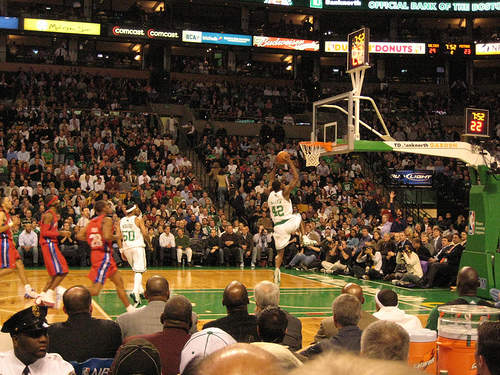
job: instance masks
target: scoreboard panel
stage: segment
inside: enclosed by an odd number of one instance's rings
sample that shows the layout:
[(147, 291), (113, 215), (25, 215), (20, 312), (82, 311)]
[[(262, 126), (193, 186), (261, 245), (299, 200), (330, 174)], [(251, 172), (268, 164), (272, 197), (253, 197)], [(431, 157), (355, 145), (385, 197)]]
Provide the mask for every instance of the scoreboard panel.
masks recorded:
[(369, 28), (363, 28), (352, 33), (348, 35), (348, 43), (347, 70), (348, 72), (369, 65), (369, 47), (370, 35)]
[(429, 56), (438, 55), (442, 56), (465, 57), (474, 56), (474, 49), (472, 44), (458, 43), (427, 43), (427, 53)]

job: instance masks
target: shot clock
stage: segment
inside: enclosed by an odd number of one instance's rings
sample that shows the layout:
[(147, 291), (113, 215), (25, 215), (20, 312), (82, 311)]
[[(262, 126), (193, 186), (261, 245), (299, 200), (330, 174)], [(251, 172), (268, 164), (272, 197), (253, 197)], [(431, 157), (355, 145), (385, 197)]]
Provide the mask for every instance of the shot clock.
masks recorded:
[(489, 111), (484, 109), (468, 108), (466, 110), (466, 118), (465, 135), (469, 136), (480, 137), (489, 137)]
[(357, 70), (364, 67), (369, 66), (369, 49), (370, 33), (369, 28), (363, 28), (352, 33), (348, 35), (348, 51), (347, 72)]

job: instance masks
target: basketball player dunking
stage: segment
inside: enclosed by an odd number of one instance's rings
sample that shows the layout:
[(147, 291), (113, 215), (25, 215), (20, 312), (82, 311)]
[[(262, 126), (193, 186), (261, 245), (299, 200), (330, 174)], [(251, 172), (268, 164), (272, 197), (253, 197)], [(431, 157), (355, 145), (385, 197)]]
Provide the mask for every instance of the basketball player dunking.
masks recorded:
[(285, 158), (285, 163), (287, 163), (292, 173), (292, 179), (288, 185), (279, 180), (275, 180), (278, 162), (275, 164), (269, 176), (269, 186), (271, 186), (271, 192), (269, 193), (268, 202), (271, 218), (274, 224), (274, 237), (277, 254), (275, 258), (275, 262), (274, 283), (279, 286), (281, 282), (281, 276), (280, 267), (283, 260), (285, 248), (288, 244), (293, 232), (300, 228), (301, 233), (304, 234), (304, 225), (299, 213), (294, 214), (290, 197), (290, 193), (296, 186), (300, 178), (299, 173), (288, 153)]

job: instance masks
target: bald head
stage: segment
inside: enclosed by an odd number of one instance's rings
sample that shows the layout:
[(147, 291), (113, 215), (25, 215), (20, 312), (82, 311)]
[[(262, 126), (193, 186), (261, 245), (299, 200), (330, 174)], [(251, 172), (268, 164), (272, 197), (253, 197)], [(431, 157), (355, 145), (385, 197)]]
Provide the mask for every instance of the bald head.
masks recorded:
[(146, 285), (145, 296), (149, 301), (156, 300), (162, 300), (167, 301), (170, 295), (169, 284), (167, 280), (162, 276), (158, 275), (154, 275), (147, 280)]
[(476, 296), (478, 287), (480, 286), (478, 273), (473, 267), (466, 266), (459, 270), (457, 277), (457, 288), (460, 296)]
[(348, 283), (342, 288), (341, 293), (344, 294), (350, 294), (354, 296), (359, 300), (362, 305), (365, 301), (362, 288), (357, 284), (353, 283)]
[(246, 309), (249, 302), (248, 297), (248, 293), (246, 288), (241, 282), (237, 281), (233, 281), (227, 285), (224, 291), (223, 298), (223, 304), (228, 310), (235, 309), (240, 309), (244, 308)]
[(276, 357), (267, 351), (250, 344), (241, 343), (237, 343), (221, 349), (209, 355), (199, 368), (198, 374), (209, 375), (217, 375), (221, 374), (228, 375), (238, 375), (242, 374), (251, 375), (259, 375), (263, 374), (272, 375), (278, 375), (284, 372), (280, 367)]
[(86, 287), (82, 285), (79, 285), (71, 287), (64, 292), (63, 297), (64, 310), (67, 315), (73, 315), (82, 313), (86, 313), (91, 314), (92, 310), (91, 311), (92, 297), (90, 291)]

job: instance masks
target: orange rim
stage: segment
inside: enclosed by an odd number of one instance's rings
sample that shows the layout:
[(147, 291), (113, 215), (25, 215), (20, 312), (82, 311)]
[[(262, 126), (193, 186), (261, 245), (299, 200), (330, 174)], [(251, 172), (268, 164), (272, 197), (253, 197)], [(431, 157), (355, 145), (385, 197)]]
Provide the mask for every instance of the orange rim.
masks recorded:
[(313, 147), (322, 147), (325, 151), (330, 152), (332, 149), (332, 143), (330, 142), (321, 142), (307, 141), (299, 142), (299, 144), (306, 146)]

